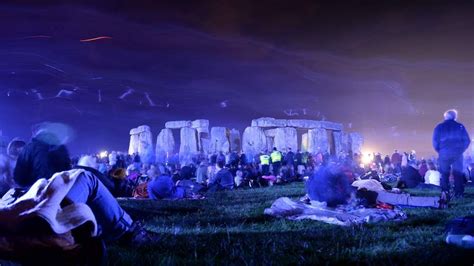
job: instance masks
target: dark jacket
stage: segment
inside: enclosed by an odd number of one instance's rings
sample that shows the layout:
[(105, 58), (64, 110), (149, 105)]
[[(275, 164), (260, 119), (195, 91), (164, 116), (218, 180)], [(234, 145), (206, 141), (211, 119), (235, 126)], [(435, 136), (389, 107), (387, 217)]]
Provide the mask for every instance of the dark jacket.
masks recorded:
[(23, 150), (20, 154), (14, 171), (14, 179), (17, 184), (23, 187), (29, 187), (39, 179), (43, 178), (47, 179), (51, 178), (54, 173), (72, 169), (71, 168), (71, 162), (67, 148), (63, 145), (51, 145), (33, 138), (31, 142), (25, 146)]
[(348, 179), (342, 171), (341, 169), (335, 166), (322, 166), (309, 179), (306, 184), (306, 188), (309, 198), (317, 201), (326, 202), (328, 207), (334, 207), (340, 204), (346, 204), (350, 197), (351, 191), (351, 187), (348, 181)]
[(397, 187), (402, 188), (414, 188), (419, 184), (424, 182), (424, 177), (421, 176), (417, 169), (409, 165), (408, 166), (403, 168), (401, 174), (400, 180), (397, 186)]
[(433, 135), (433, 147), (438, 153), (440, 158), (452, 157), (456, 157), (462, 155), (469, 146), (470, 142), (470, 138), (465, 128), (462, 124), (457, 122), (453, 120), (446, 120), (435, 127)]
[(222, 169), (221, 169), (209, 183), (209, 186), (218, 186), (219, 189), (233, 189), (234, 185), (234, 179), (231, 173), (228, 169), (224, 168)]
[(291, 151), (289, 152), (288, 152), (285, 156), (284, 160), (286, 161), (288, 165), (293, 165), (295, 162), (295, 154)]

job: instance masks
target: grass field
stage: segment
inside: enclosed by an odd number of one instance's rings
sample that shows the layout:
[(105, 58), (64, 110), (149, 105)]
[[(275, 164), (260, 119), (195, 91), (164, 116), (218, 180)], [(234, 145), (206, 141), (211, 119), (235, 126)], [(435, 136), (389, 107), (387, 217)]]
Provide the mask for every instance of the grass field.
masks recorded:
[[(304, 195), (304, 183), (294, 183), (290, 185), (216, 193), (204, 200), (182, 201), (138, 201), (122, 200), (121, 204), (134, 218), (143, 220), (147, 230), (161, 234), (161, 241), (152, 246), (136, 249), (125, 249), (115, 246), (109, 247), (109, 263), (115, 265), (142, 265), (197, 264), (239, 265), (302, 264), (348, 264), (391, 265), (407, 264), (416, 265), (474, 265), (474, 252), (449, 246), (444, 243), (444, 227), (449, 219), (474, 214), (474, 188), (466, 189), (466, 199), (455, 201), (448, 210), (418, 209), (406, 209), (409, 218), (402, 222), (393, 222), (351, 227), (342, 227), (315, 221), (292, 221), (268, 217), (263, 214), (264, 209), (270, 207), (273, 201), (279, 197), (286, 196), (296, 199)], [(420, 191), (411, 190), (411, 194), (420, 194)]]

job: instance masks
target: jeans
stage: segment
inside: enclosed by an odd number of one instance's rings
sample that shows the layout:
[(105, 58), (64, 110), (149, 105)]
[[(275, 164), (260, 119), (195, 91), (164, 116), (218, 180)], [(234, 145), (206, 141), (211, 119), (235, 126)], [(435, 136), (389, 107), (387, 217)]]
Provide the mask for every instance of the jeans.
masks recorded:
[(84, 172), (77, 177), (77, 179), (67, 195), (66, 198), (75, 203), (85, 203), (90, 207), (95, 216), (97, 221), (99, 234), (106, 240), (115, 240), (119, 238), (130, 229), (133, 222), (131, 218), (120, 206), (116, 200), (105, 186), (101, 183), (99, 179), (89, 172)]
[(452, 170), (454, 178), (454, 189), (455, 195), (459, 196), (463, 195), (464, 191), (464, 185), (463, 162), (463, 156), (461, 155), (454, 157), (453, 156), (449, 157), (444, 157), (440, 155), (440, 158), (438, 159), (439, 169), (441, 176), (440, 184), (442, 191), (449, 191), (450, 187), (449, 178)]

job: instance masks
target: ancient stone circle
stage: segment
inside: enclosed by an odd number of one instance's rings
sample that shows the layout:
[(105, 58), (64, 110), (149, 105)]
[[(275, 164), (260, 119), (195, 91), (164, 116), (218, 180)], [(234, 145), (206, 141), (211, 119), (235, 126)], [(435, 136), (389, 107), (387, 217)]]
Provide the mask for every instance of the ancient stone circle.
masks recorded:
[[(139, 153), (144, 162), (164, 162), (178, 151), (180, 163), (184, 164), (192, 162), (192, 158), (199, 154), (206, 154), (218, 152), (242, 152), (249, 156), (254, 156), (262, 151), (271, 150), (275, 147), (281, 151), (287, 151), (290, 147), (294, 152), (298, 149), (312, 153), (325, 152), (335, 155), (343, 153), (360, 153), (363, 143), (363, 138), (359, 133), (353, 132), (349, 133), (343, 131), (343, 125), (335, 122), (298, 119), (279, 119), (265, 117), (252, 120), (251, 125), (244, 130), (242, 137), (239, 130), (222, 127), (212, 127), (209, 131), (209, 120), (201, 119), (190, 121), (170, 121), (165, 123), (165, 128), (161, 130), (157, 137), (155, 150), (153, 150), (152, 132), (149, 126), (144, 125), (134, 128), (130, 132), (129, 154)], [(180, 131), (179, 146), (178, 150), (174, 134), (175, 129)]]

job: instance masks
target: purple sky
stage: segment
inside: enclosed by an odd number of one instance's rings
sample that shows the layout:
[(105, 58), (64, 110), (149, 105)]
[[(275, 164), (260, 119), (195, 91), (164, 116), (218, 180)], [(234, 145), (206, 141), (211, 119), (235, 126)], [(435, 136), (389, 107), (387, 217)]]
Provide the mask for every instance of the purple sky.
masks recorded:
[[(101, 149), (127, 150), (129, 128), (148, 123), (156, 135), (168, 120), (208, 118), (213, 126), (226, 126), (241, 129), (250, 124), (251, 119), (266, 116), (279, 118), (322, 119), (344, 123), (346, 129), (360, 132), (366, 137), (366, 150), (388, 153), (395, 148), (402, 150), (416, 149), (422, 155), (432, 154), (431, 137), (433, 127), (441, 121), (443, 112), (449, 108), (458, 108), (461, 120), (474, 136), (474, 48), (474, 5), (444, 4), (440, 2), (432, 6), (419, 1), (418, 5), (381, 3), (377, 1), (341, 1), (340, 5), (312, 1), (287, 1), (280, 4), (276, 1), (237, 1), (233, 3), (222, 1), (185, 1), (178, 4), (142, 0), (138, 1), (102, 1), (99, 5), (84, 0), (82, 5), (31, 2), (20, 5), (13, 3), (0, 5), (0, 127), (4, 135), (28, 138), (31, 125), (41, 121), (59, 121), (71, 125), (76, 132), (76, 138), (70, 145), (72, 153), (95, 152)], [(88, 43), (79, 40), (107, 35), (113, 38)], [(60, 90), (73, 92), (55, 98)]]

